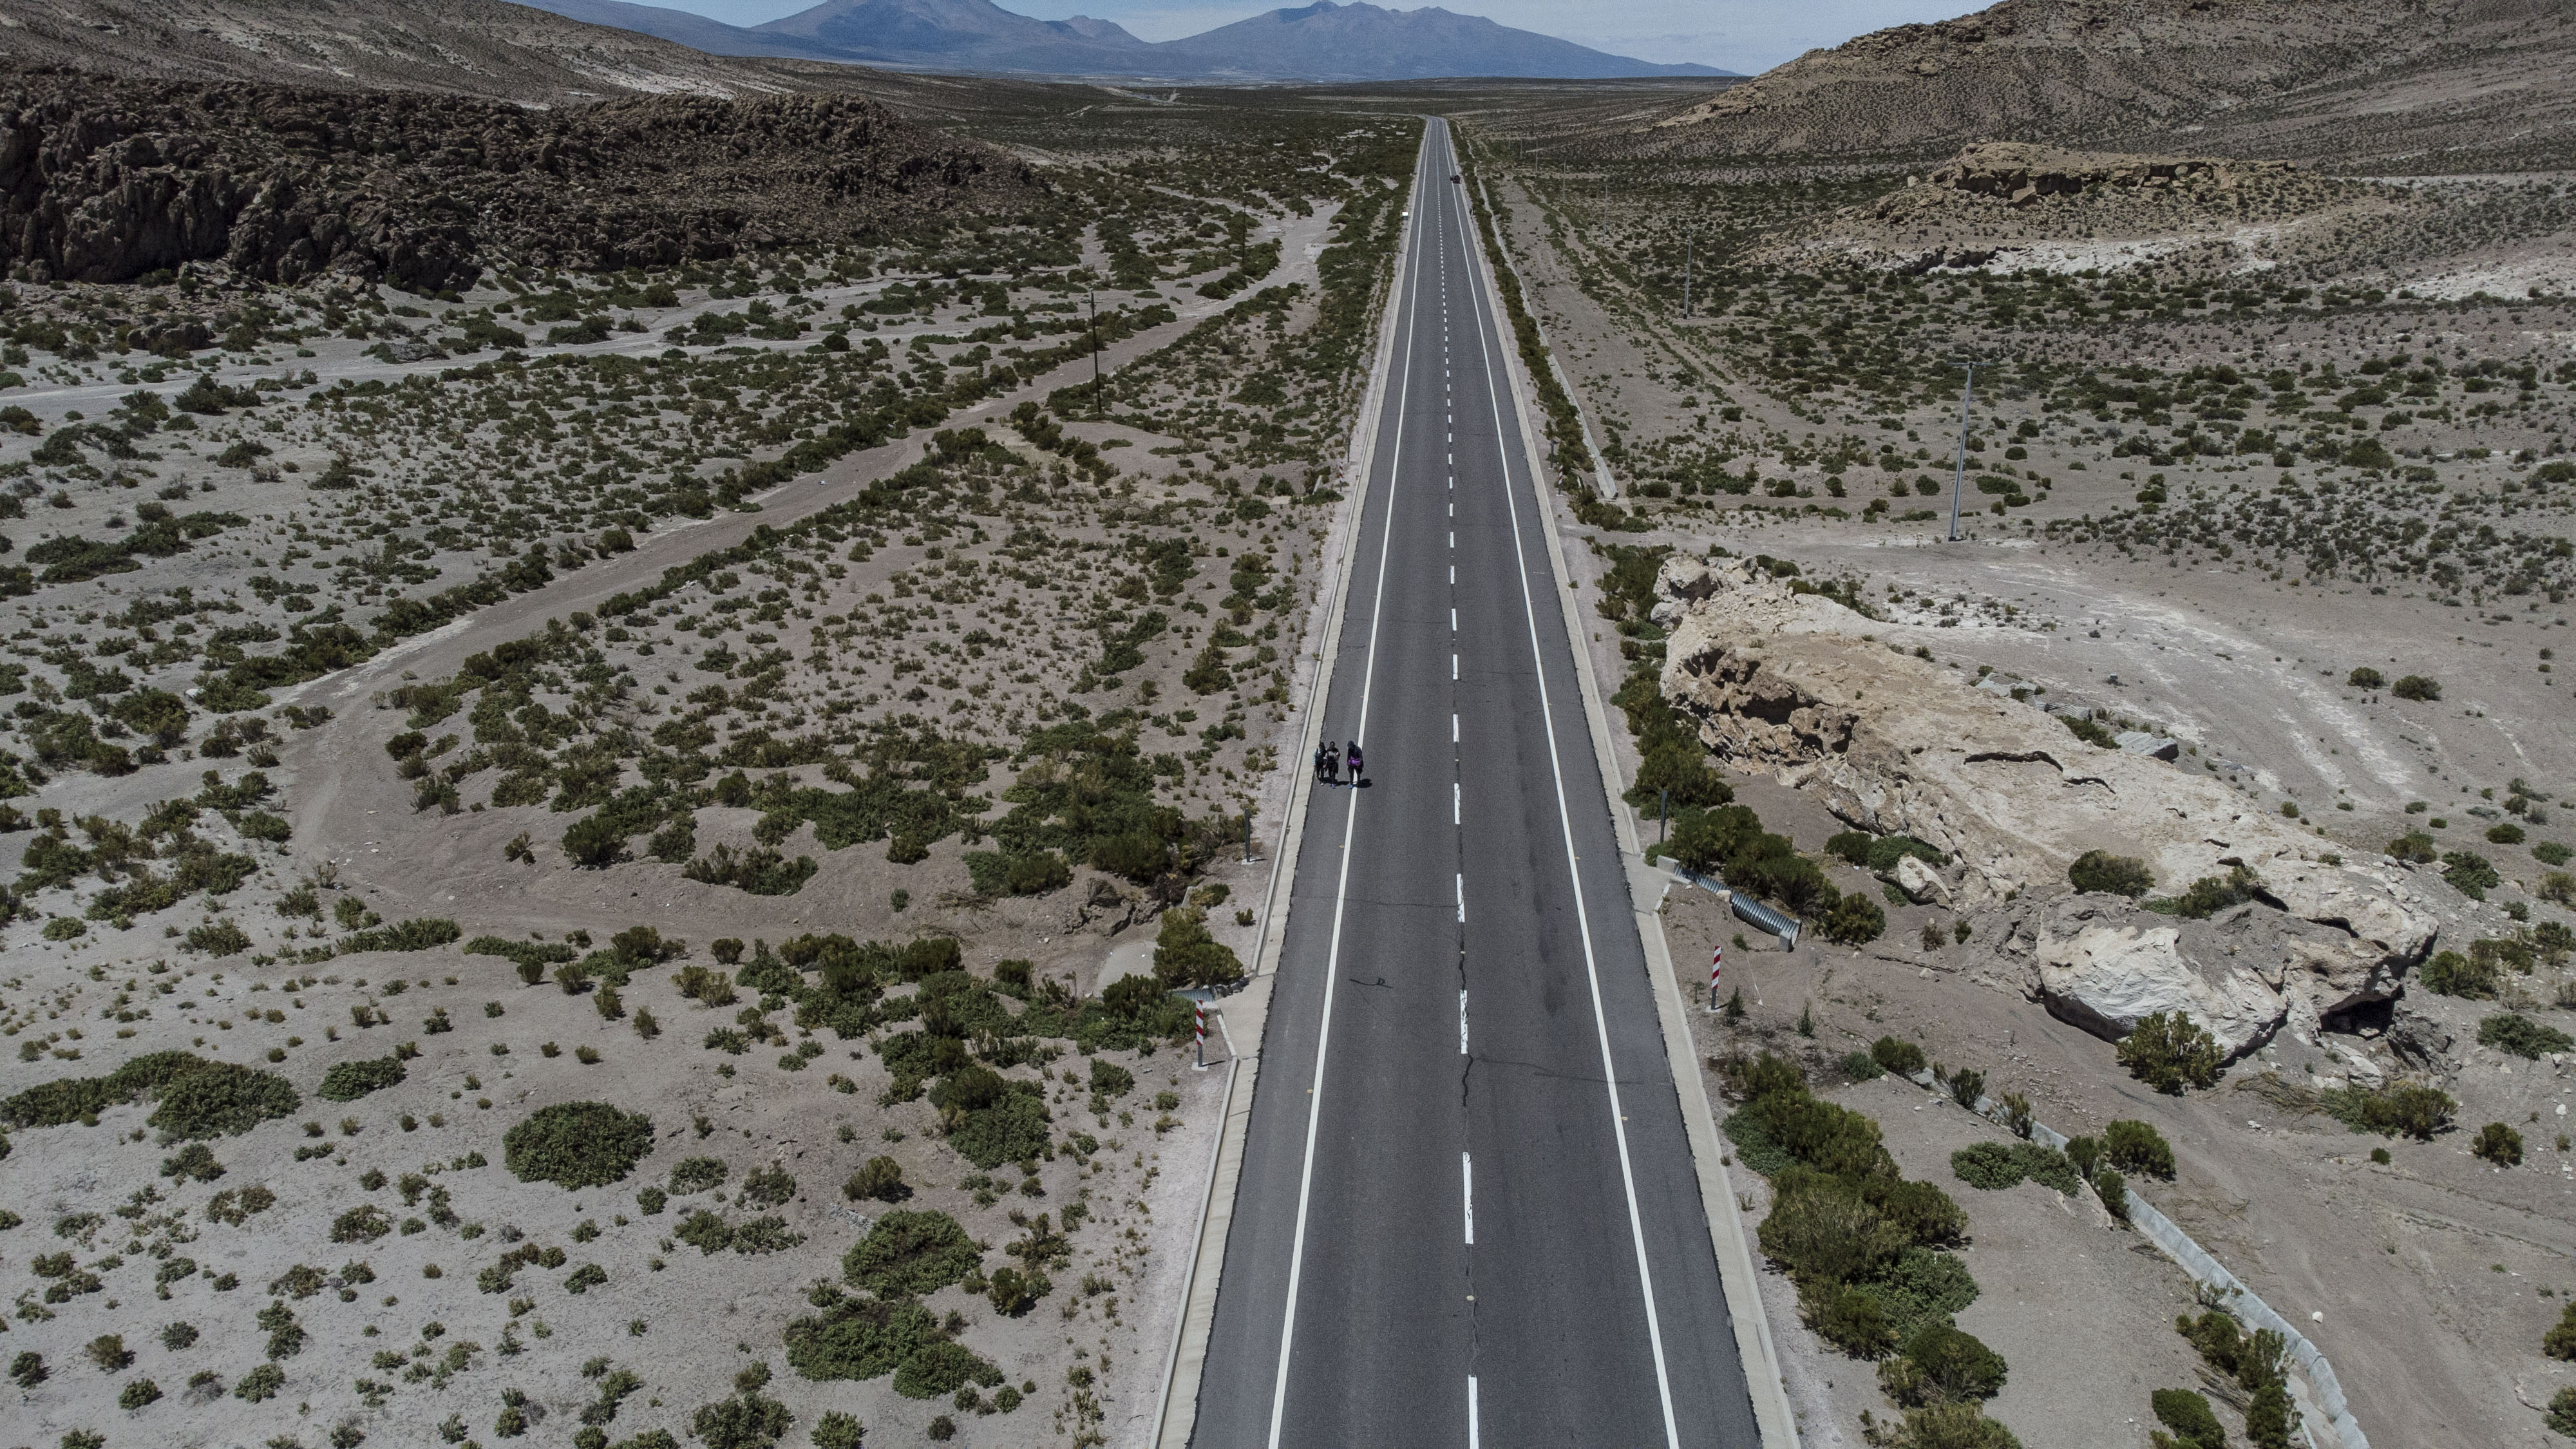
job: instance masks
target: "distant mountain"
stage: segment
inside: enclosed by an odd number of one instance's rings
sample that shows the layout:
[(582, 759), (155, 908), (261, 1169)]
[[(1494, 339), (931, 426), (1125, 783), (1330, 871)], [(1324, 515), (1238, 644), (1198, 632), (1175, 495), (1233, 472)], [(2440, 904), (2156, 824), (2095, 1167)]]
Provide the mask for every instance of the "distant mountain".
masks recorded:
[(777, 75), (625, 25), (606, 28), (500, 0), (0, 0), (0, 73), (35, 65), (64, 65), (114, 76), (286, 84), (348, 90), (385, 89), (482, 96), (557, 105), (622, 94), (744, 95), (814, 88), (813, 84)]
[(1003, 9), (989, 0), (830, 0), (794, 15), (753, 28), (728, 26), (687, 12), (610, 0), (529, 0), (543, 9), (600, 25), (620, 26), (719, 55), (803, 57), (900, 68), (1187, 81), (1372, 81), (1454, 76), (1577, 78), (1730, 74), (1701, 65), (1655, 65), (1433, 7), (1407, 11), (1329, 1), (1277, 10), (1181, 40), (1157, 43), (1140, 40), (1113, 22), (1086, 17), (1046, 22)]
[(1975, 14), (1935, 24), (1898, 26), (1804, 55), (1663, 121), (1646, 146), (1700, 156), (1854, 153), (1941, 156), (1972, 140), (2000, 140), (2315, 158), (2349, 165), (2396, 168), (2557, 167), (2576, 161), (2576, 9), (2560, 0), (2007, 0)]
[(1214, 79), (1344, 81), (1399, 80), (1462, 76), (1579, 79), (1681, 75), (1720, 76), (1728, 73), (1697, 64), (1659, 65), (1605, 53), (1570, 42), (1433, 7), (1409, 11), (1321, 0), (1312, 5), (1274, 11), (1156, 47), (1161, 57), (1188, 61), (1191, 74)]

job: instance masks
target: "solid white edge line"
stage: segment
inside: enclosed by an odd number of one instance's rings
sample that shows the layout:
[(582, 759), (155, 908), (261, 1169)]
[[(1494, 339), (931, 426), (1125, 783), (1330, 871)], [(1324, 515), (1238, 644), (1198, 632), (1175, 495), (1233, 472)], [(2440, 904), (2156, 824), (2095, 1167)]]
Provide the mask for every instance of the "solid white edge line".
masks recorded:
[[(1360, 793), (1354, 790), (1345, 826), (1310, 1098), (1290, 1267), (1283, 1311), (1283, 1324), (1267, 1442), (1271, 1449), (1281, 1444), (1285, 1398), (1295, 1331), (1305, 1235), (1310, 1212), (1313, 1165), (1346, 905), (1348, 877)], [(1367, 655), (1364, 661), (1358, 737), (1365, 738), (1391, 538), (1395, 488), (1400, 472), (1400, 447), (1411, 372), (1409, 359), (1399, 393), (1395, 441), (1388, 455), (1388, 501), (1382, 527), (1379, 575), (1373, 598)], [(1414, 326), (1418, 320), (1418, 293), (1421, 252), (1418, 246), (1413, 261), (1415, 295), (1406, 301), (1406, 355), (1410, 359)], [(1429, 134), (1417, 159), (1416, 200), (1425, 192), (1422, 160), (1432, 153)]]
[[(1495, 425), (1523, 597), (1566, 854), (1590, 990), (1641, 1287), (1668, 1449), (1679, 1449), (1680, 1442), (1632, 1166), (1598, 978), (1597, 965), (1574, 845), (1551, 706), (1544, 677), (1544, 653), (1540, 641), (1511, 472), (1510, 451), (1502, 436), (1499, 397), (1495, 391), (1492, 348), (1487, 336), (1488, 307), (1477, 307), (1479, 343), (1486, 360), (1490, 409)], [(1464, 248), (1470, 268), (1478, 264), (1472, 248)]]
[(1477, 1376), (1469, 1375), (1467, 1381), (1468, 1415), (1468, 1449), (1479, 1449), (1478, 1400)]

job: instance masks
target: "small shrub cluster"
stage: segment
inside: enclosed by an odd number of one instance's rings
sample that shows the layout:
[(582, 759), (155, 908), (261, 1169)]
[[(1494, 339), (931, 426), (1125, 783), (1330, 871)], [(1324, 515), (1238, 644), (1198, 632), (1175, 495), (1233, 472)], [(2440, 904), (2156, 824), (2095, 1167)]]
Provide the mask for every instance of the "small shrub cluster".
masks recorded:
[(2078, 892), (2115, 894), (2136, 898), (2143, 898), (2154, 885), (2153, 874), (2142, 861), (2132, 857), (2115, 856), (2101, 850), (2091, 850), (2079, 857), (2069, 868), (2069, 881)]
[(2576, 1038), (2561, 1030), (2532, 1020), (2517, 1013), (2507, 1012), (2487, 1017), (2480, 1023), (2478, 1038), (2481, 1045), (2493, 1047), (2527, 1059), (2536, 1059), (2544, 1055), (2576, 1050)]
[(2139, 1080), (2163, 1094), (2181, 1096), (2188, 1086), (2206, 1089), (2217, 1084), (2226, 1055), (2212, 1034), (2181, 1012), (2148, 1014), (2117, 1046), (2117, 1061)]
[(2102, 1154), (2113, 1167), (2170, 1181), (2175, 1176), (2175, 1160), (2172, 1148), (2155, 1127), (2143, 1121), (2124, 1119), (2108, 1123), (2102, 1138)]
[(343, 1062), (329, 1069), (315, 1093), (319, 1098), (334, 1102), (347, 1102), (381, 1089), (402, 1083), (406, 1074), (401, 1059), (395, 1055), (382, 1058)]
[(2266, 1329), (2245, 1335), (2234, 1317), (2212, 1309), (2197, 1317), (2178, 1316), (2175, 1327), (2214, 1369), (2233, 1378), (2251, 1396), (2246, 1412), (2246, 1436), (2255, 1449), (2289, 1449), (2299, 1419), (2286, 1387), (2287, 1344), (2281, 1333)]
[(2063, 1152), (2037, 1143), (2028, 1141), (2009, 1144), (1989, 1142), (1975, 1144), (1952, 1154), (1953, 1173), (1971, 1186), (1984, 1190), (2008, 1189), (2027, 1178), (2060, 1193), (2072, 1196), (2081, 1188), (2079, 1173)]
[(2367, 1132), (2387, 1137), (2406, 1136), (2425, 1142), (2451, 1126), (2458, 1103), (2440, 1089), (2420, 1084), (2402, 1083), (2379, 1088), (2341, 1087), (2320, 1092), (2320, 1104), (2327, 1113), (2356, 1133)]
[(504, 1138), (506, 1167), (522, 1181), (550, 1181), (571, 1189), (611, 1184), (624, 1178), (653, 1147), (651, 1119), (643, 1113), (627, 1113), (603, 1102), (570, 1102), (541, 1108), (509, 1129)]

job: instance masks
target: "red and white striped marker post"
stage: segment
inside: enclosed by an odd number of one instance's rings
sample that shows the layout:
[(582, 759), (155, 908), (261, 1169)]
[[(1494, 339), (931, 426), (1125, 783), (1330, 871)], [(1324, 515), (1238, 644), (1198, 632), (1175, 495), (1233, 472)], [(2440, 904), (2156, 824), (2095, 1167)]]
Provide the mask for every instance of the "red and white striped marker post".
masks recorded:
[(1195, 1054), (1194, 1069), (1203, 1070), (1205, 1066), (1204, 1051), (1206, 1016), (1206, 1005), (1204, 1001), (1194, 1002), (1195, 1032)]
[(1723, 949), (1722, 944), (1713, 948), (1710, 978), (1710, 994), (1708, 1010), (1712, 1013), (1720, 1011), (1719, 995), (1722, 972), (1722, 955)]

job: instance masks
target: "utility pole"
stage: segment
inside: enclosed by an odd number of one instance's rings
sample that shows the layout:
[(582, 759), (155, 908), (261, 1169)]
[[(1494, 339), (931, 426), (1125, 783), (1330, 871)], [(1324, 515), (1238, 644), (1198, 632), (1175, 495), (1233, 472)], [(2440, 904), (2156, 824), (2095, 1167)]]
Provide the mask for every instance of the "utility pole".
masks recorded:
[(1950, 542), (1960, 539), (1959, 525), (1960, 506), (1964, 488), (1964, 472), (1973, 389), (1974, 360), (1967, 361), (1966, 383), (1963, 392), (1962, 417), (1954, 482), (1953, 504), (1948, 537)]
[(1089, 329), (1092, 359), (1094, 366), (1094, 399), (1096, 420), (1102, 416), (1101, 376), (1097, 324), (1096, 289), (1086, 288), (1090, 319)]

